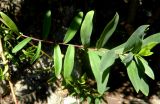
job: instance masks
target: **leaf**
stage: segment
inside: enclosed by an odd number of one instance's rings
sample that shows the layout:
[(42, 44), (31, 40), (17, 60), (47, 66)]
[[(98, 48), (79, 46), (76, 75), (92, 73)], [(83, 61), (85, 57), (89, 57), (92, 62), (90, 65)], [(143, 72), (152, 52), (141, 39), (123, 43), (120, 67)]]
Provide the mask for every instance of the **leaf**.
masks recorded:
[(3, 74), (3, 70), (4, 69), (0, 68), (0, 81), (1, 81), (5, 79), (5, 75)]
[(50, 31), (51, 25), (51, 10), (48, 10), (45, 15), (44, 17), (43, 24), (43, 28), (42, 35), (43, 39), (47, 39), (48, 36)]
[[(140, 92), (141, 90), (143, 94), (147, 96), (149, 93), (149, 86), (146, 82), (147, 78), (146, 80), (145, 71), (146, 69), (144, 67), (140, 59), (141, 59), (141, 57), (137, 55), (133, 58), (135, 58), (136, 64), (139, 69), (138, 71), (140, 78), (140, 83), (142, 84), (139, 84)], [(153, 75), (154, 75), (154, 74), (153, 73)]]
[(110, 72), (110, 68), (108, 68), (102, 73), (101, 74), (102, 77), (101, 82), (98, 86), (99, 90), (98, 88), (98, 91), (102, 96), (107, 89), (108, 91), (107, 85), (109, 78), (110, 73), (108, 72)]
[(110, 50), (105, 48), (101, 48), (97, 50), (94, 50), (99, 56), (103, 56), (105, 53), (109, 51)]
[(69, 45), (66, 52), (64, 60), (64, 71), (63, 76), (64, 74), (64, 79), (70, 81), (71, 79), (71, 74), (73, 69), (74, 63), (75, 50), (74, 46), (70, 45)]
[(79, 82), (77, 83), (84, 84), (86, 83), (87, 75), (85, 72), (80, 78), (81, 79), (77, 81)]
[(90, 39), (93, 27), (93, 21), (92, 23), (93, 19), (94, 11), (92, 10), (93, 11), (89, 11), (86, 15), (82, 24), (80, 32), (81, 40), (82, 44), (85, 46), (89, 46), (90, 44)]
[(137, 58), (138, 62), (137, 62), (140, 68), (140, 65), (142, 69), (143, 68), (142, 70), (144, 70), (144, 73), (148, 76), (153, 79), (155, 79), (155, 78), (154, 74), (152, 70), (148, 64), (148, 62), (140, 56), (137, 56)]
[(87, 99), (88, 104), (91, 104), (92, 100), (90, 96), (88, 96)]
[(152, 42), (158, 43), (159, 45), (160, 41), (160, 33), (155, 33), (157, 34), (154, 34), (144, 39), (143, 44), (143, 46), (141, 47), (143, 47)]
[(67, 31), (63, 41), (65, 42), (63, 43), (68, 43), (75, 35), (79, 28), (80, 28), (83, 16), (83, 12), (79, 12), (77, 16), (75, 17), (74, 18), (69, 27)]
[(4, 23), (8, 28), (17, 34), (19, 34), (19, 31), (16, 25), (5, 13), (1, 12), (0, 13), (1, 18), (2, 16), (2, 20), (0, 17), (0, 21)]
[(81, 97), (80, 98), (80, 102), (83, 102), (85, 98), (83, 96)]
[(118, 13), (116, 13), (112, 20), (107, 24), (102, 33), (96, 44), (96, 48), (100, 48), (104, 46), (111, 36), (115, 30), (117, 26), (119, 20), (119, 16)]
[[(108, 70), (107, 70), (104, 72), (103, 71), (99, 69), (100, 65), (100, 58), (98, 54), (94, 51), (92, 50), (90, 50), (88, 51), (89, 59), (92, 71), (97, 83), (97, 88), (98, 92), (102, 95), (106, 90), (106, 86), (108, 81), (109, 75)], [(104, 73), (104, 79), (103, 77), (104, 82), (103, 80), (102, 82), (102, 77)]]
[(151, 49), (155, 47), (158, 43), (156, 42), (150, 42), (150, 43), (143, 47), (138, 54), (141, 56), (149, 56), (153, 54), (153, 52), (151, 52)]
[(56, 45), (54, 48), (54, 60), (55, 74), (58, 79), (59, 78), (62, 68), (62, 55), (59, 45)]
[[(152, 42), (154, 42), (158, 44), (160, 43), (160, 33), (155, 33), (157, 34), (154, 34), (146, 38), (141, 42), (143, 42), (142, 47), (142, 48), (148, 44)], [(122, 54), (124, 50), (124, 48), (127, 42), (126, 42), (122, 44), (118, 46), (117, 46), (114, 48), (112, 49), (116, 51), (116, 53), (121, 54)]]
[(99, 98), (96, 98), (95, 100), (95, 104), (101, 104), (101, 102)]
[(133, 60), (125, 66), (127, 66), (127, 72), (130, 80), (137, 93), (139, 93), (137, 92), (141, 89), (139, 87), (141, 84), (140, 78), (138, 73), (138, 69), (136, 65), (134, 60)]
[(91, 50), (88, 51), (89, 59), (90, 63), (93, 74), (98, 84), (101, 83), (101, 76), (102, 78), (99, 67), (100, 63), (100, 57), (96, 54), (97, 53)]
[(37, 49), (35, 54), (32, 58), (30, 62), (32, 65), (33, 63), (33, 62), (39, 58), (41, 50), (41, 41), (39, 41)]
[(148, 25), (143, 25), (139, 27), (137, 27), (139, 28), (135, 31), (134, 32), (130, 37), (125, 44), (124, 50), (123, 51), (124, 53), (130, 51), (134, 53), (137, 53), (141, 48), (142, 44), (142, 40), (145, 34), (146, 29), (150, 26)]
[(23, 40), (12, 49), (12, 53), (15, 53), (22, 49), (25, 45), (31, 41), (32, 39), (33, 38), (29, 37)]
[(99, 68), (102, 72), (108, 68), (113, 64), (114, 64), (115, 60), (118, 58), (116, 54), (115, 55), (115, 51), (111, 50), (109, 50), (109, 51), (105, 53), (102, 57), (100, 64), (100, 67)]
[(98, 91), (101, 95), (106, 91), (106, 87), (108, 82), (109, 77), (110, 67), (113, 63), (114, 65), (115, 60), (118, 58), (117, 55), (116, 55), (114, 50), (109, 50), (109, 51), (105, 53), (102, 57), (101, 61), (100, 62), (99, 68), (101, 73), (100, 74), (101, 78), (100, 81), (101, 81), (98, 85), (98, 89), (99, 87)]
[(149, 92), (149, 86), (146, 82), (144, 78), (141, 78), (141, 84), (140, 89), (145, 96), (148, 96)]
[(127, 63), (131, 62), (131, 61), (133, 58), (133, 53), (131, 52), (130, 51), (128, 55), (127, 53), (127, 57), (126, 55), (122, 61), (123, 63)]

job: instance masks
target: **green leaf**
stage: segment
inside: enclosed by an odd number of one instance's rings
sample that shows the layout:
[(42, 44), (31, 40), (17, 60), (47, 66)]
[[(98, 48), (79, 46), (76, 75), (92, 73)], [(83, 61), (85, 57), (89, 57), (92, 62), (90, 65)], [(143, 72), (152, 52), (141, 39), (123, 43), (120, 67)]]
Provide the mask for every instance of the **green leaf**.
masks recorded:
[(88, 51), (89, 59), (92, 71), (96, 80), (98, 84), (101, 83), (101, 76), (102, 78), (99, 67), (100, 63), (100, 56), (99, 58), (98, 54), (95, 54), (97, 53), (91, 50)]
[(99, 48), (103, 47), (109, 39), (115, 30), (117, 26), (119, 20), (119, 16), (118, 13), (116, 13), (112, 20), (107, 24), (102, 33), (99, 39), (96, 44), (96, 47)]
[(160, 42), (160, 33), (155, 33), (157, 34), (154, 34), (144, 39), (143, 44), (143, 46), (141, 47), (143, 47), (149, 44), (150, 43), (154, 42), (159, 44)]
[(55, 74), (58, 79), (59, 78), (62, 68), (62, 55), (59, 45), (56, 45), (54, 48), (54, 60)]
[(148, 96), (149, 92), (149, 86), (146, 82), (144, 78), (141, 78), (141, 84), (140, 89), (145, 96)]
[(137, 62), (139, 66), (140, 67), (144, 69), (141, 69), (145, 71), (143, 72), (148, 76), (153, 79), (155, 79), (155, 78), (154, 74), (152, 70), (148, 64), (148, 62), (140, 56), (135, 57), (137, 58), (138, 62)]
[(80, 102), (83, 102), (85, 98), (83, 96), (81, 97), (80, 98)]
[(43, 24), (43, 28), (42, 35), (43, 39), (47, 39), (48, 36), (50, 31), (51, 25), (51, 10), (48, 10), (45, 15), (44, 17)]
[(74, 62), (75, 50), (74, 46), (70, 45), (69, 45), (66, 52), (64, 60), (64, 74), (63, 72), (64, 78), (65, 80), (69, 81), (73, 78), (71, 76), (74, 65)]
[(99, 98), (96, 98), (95, 100), (95, 104), (101, 104), (101, 102)]
[(109, 51), (105, 53), (102, 57), (100, 64), (100, 67), (99, 68), (102, 72), (108, 68), (112, 65), (113, 65), (115, 61), (118, 57), (115, 53), (115, 51), (113, 50), (109, 50)]
[(98, 91), (102, 96), (107, 89), (108, 91), (107, 85), (109, 78), (110, 73), (108, 72), (110, 72), (110, 68), (108, 68), (103, 72), (101, 73), (101, 77), (102, 75), (101, 79), (102, 77), (101, 82), (98, 86), (99, 90), (98, 88)]
[(5, 13), (1, 12), (0, 11), (0, 16), (3, 18), (0, 18), (0, 21), (4, 23), (8, 28), (17, 34), (19, 34), (19, 31), (16, 25)]
[[(160, 41), (160, 33), (155, 33), (157, 34), (154, 34), (148, 37), (143, 40), (142, 48), (148, 44), (152, 42), (158, 43), (159, 45)], [(126, 45), (126, 42), (122, 44), (118, 46), (117, 46), (114, 48), (112, 49), (116, 51), (116, 53), (121, 54), (123, 53), (125, 45)]]
[(1, 81), (5, 79), (5, 75), (3, 74), (3, 70), (4, 69), (0, 68), (0, 81)]
[(153, 52), (151, 52), (151, 49), (157, 45), (159, 43), (155, 42), (150, 42), (150, 43), (143, 47), (138, 54), (141, 56), (149, 56), (153, 54)]
[(100, 83), (98, 83), (98, 91), (102, 96), (105, 91), (106, 91), (106, 87), (108, 82), (109, 77), (110, 67), (113, 63), (114, 65), (115, 60), (118, 58), (117, 55), (116, 55), (114, 50), (110, 50), (106, 52), (102, 57), (101, 61), (100, 62), (99, 69), (101, 73), (100, 74), (101, 78), (100, 76), (101, 80), (100, 78)]
[(85, 72), (80, 78), (81, 79), (77, 81), (79, 82), (77, 83), (84, 84), (86, 83), (87, 75)]
[(39, 58), (41, 50), (41, 41), (39, 41), (37, 49), (35, 54), (32, 58), (30, 63), (33, 64), (33, 62)]
[(132, 52), (129, 52), (127, 55), (127, 57), (126, 55), (122, 61), (124, 64), (127, 63), (131, 62), (133, 58), (133, 56), (134, 56)]
[(91, 104), (92, 100), (90, 96), (88, 96), (87, 99), (88, 104)]
[(63, 43), (68, 43), (75, 35), (79, 28), (80, 28), (83, 16), (83, 12), (79, 12), (77, 16), (75, 17), (74, 18), (69, 27), (67, 31), (63, 41), (65, 42)]
[(140, 87), (141, 85), (141, 81), (139, 76), (138, 69), (136, 65), (134, 60), (133, 60), (125, 66), (127, 66), (127, 72), (130, 80), (137, 93), (138, 93), (138, 92), (140, 89), (139, 85)]
[(127, 52), (130, 51), (134, 53), (140, 52), (139, 51), (141, 48), (142, 44), (142, 40), (145, 34), (146, 30), (149, 26), (150, 25), (143, 25), (139, 27), (138, 26), (138, 30), (137, 28), (135, 32), (134, 30), (134, 32), (130, 37), (125, 44), (125, 46), (123, 52)]
[[(149, 86), (146, 82), (146, 80), (147, 80), (145, 75), (146, 69), (144, 67), (142, 61), (141, 63), (141, 58), (143, 58), (137, 55), (135, 56), (134, 56), (136, 63), (137, 67), (139, 68), (138, 73), (140, 77), (140, 83), (142, 84), (139, 84), (140, 92), (141, 90), (143, 94), (147, 96), (149, 93)], [(154, 76), (154, 75), (152, 72), (153, 76)], [(152, 71), (152, 70), (151, 69), (151, 71)]]
[(94, 50), (99, 56), (103, 56), (105, 53), (109, 51), (110, 50), (105, 48), (101, 48), (97, 50)]
[[(100, 65), (100, 61), (101, 61), (99, 56), (95, 51), (91, 50), (88, 51), (89, 59), (90, 63), (93, 74), (97, 83), (97, 88), (98, 92), (102, 95), (106, 90), (106, 86), (108, 81), (109, 75), (109, 71), (108, 70), (104, 70), (106, 71), (104, 72), (99, 69)], [(102, 76), (104, 78), (102, 79)], [(101, 81), (103, 80), (104, 80), (105, 81)]]
[(82, 44), (85, 46), (89, 46), (90, 44), (90, 39), (93, 27), (93, 19), (94, 11), (92, 10), (93, 11), (89, 11), (86, 15), (82, 24), (80, 32), (81, 40)]
[(25, 45), (31, 41), (32, 39), (33, 38), (29, 37), (25, 39), (18, 44), (12, 49), (12, 53), (15, 53), (22, 49)]

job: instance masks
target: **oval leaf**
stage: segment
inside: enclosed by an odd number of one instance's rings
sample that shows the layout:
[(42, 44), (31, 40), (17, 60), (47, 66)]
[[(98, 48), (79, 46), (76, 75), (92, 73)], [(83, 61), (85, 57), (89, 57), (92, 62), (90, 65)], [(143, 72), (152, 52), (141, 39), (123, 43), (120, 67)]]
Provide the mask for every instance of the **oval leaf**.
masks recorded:
[(64, 71), (63, 76), (64, 74), (64, 79), (70, 81), (72, 79), (71, 75), (73, 70), (74, 64), (75, 48), (73, 47), (75, 46), (69, 45), (66, 52), (64, 60)]
[(99, 83), (101, 82), (101, 77), (102, 77), (100, 73), (99, 67), (100, 63), (100, 56), (99, 58), (98, 54), (95, 54), (97, 53), (91, 50), (88, 51), (89, 59), (90, 63), (93, 74), (98, 84)]
[(15, 53), (22, 49), (27, 43), (29, 43), (32, 39), (33, 38), (29, 37), (27, 38), (22, 41), (12, 49), (12, 53)]
[(139, 61), (139, 67), (140, 65), (143, 69), (144, 67), (144, 71), (146, 75), (153, 79), (155, 79), (155, 77), (153, 71), (148, 64), (148, 62), (144, 59), (142, 57), (138, 56), (137, 58)]
[(90, 96), (88, 96), (87, 99), (88, 104), (91, 104), (92, 100)]
[(157, 34), (154, 34), (144, 39), (143, 44), (143, 46), (141, 47), (143, 47), (152, 42), (158, 43), (159, 45), (160, 41), (160, 33), (155, 33)]
[[(146, 78), (145, 74), (146, 70), (143, 65), (143, 64), (140, 59), (143, 58), (137, 55), (134, 56), (136, 63), (137, 67), (139, 68), (138, 73), (140, 77), (140, 83), (142, 84), (139, 84), (140, 91), (145, 95), (147, 96), (149, 93), (149, 86), (146, 82), (147, 79)], [(154, 77), (154, 74), (153, 75)]]
[(30, 63), (33, 64), (33, 62), (39, 58), (41, 49), (41, 41), (39, 41), (37, 49), (35, 54), (32, 58)]
[(63, 43), (68, 43), (75, 35), (79, 28), (80, 28), (83, 16), (83, 12), (79, 12), (77, 16), (75, 17), (74, 18), (69, 27), (67, 31), (63, 41), (65, 42)]
[(98, 98), (95, 99), (95, 104), (101, 104), (101, 100)]
[(110, 50), (103, 55), (101, 60), (99, 69), (103, 72), (103, 71), (107, 69), (113, 64), (114, 64), (115, 60), (119, 57), (115, 54), (115, 51), (114, 50)]
[(1, 12), (0, 13), (0, 17), (1, 15), (2, 19), (0, 19), (8, 28), (17, 34), (19, 34), (19, 33), (18, 29), (16, 25), (5, 13)]
[(43, 28), (42, 35), (43, 39), (47, 39), (48, 36), (50, 31), (51, 25), (51, 10), (48, 10), (45, 15), (44, 17), (43, 24)]
[(55, 74), (58, 79), (59, 77), (61, 72), (62, 66), (62, 56), (61, 51), (59, 45), (56, 45), (54, 48), (54, 62)]
[(101, 72), (101, 70), (99, 68), (100, 62), (100, 58), (97, 53), (91, 50), (88, 51), (89, 59), (90, 63), (93, 74), (97, 83), (97, 88), (98, 92), (102, 95), (105, 91), (106, 89), (106, 85), (108, 81), (107, 80), (109, 79), (106, 79), (110, 76), (107, 75), (105, 79), (104, 78), (105, 82), (103, 84), (102, 79), (103, 72)]
[(130, 52), (127, 54), (127, 57), (126, 55), (122, 61), (124, 63), (128, 63), (132, 61), (130, 60), (132, 60), (134, 55), (132, 54), (134, 53)]
[(138, 54), (141, 56), (149, 56), (153, 54), (153, 52), (151, 52), (151, 49), (157, 45), (159, 43), (155, 42), (152, 42), (148, 44), (142, 48)]
[(82, 24), (80, 32), (81, 40), (82, 44), (85, 46), (89, 46), (90, 42), (90, 39), (93, 27), (93, 19), (94, 11), (92, 10), (93, 11), (89, 11), (86, 15)]
[(141, 49), (142, 44), (142, 40), (145, 34), (146, 30), (149, 26), (150, 25), (143, 25), (139, 27), (138, 27), (130, 37), (125, 44), (125, 46), (123, 52), (133, 51), (131, 52), (136, 53)]
[(110, 73), (108, 72), (110, 72), (110, 68), (107, 68), (102, 74), (102, 79), (100, 85), (98, 85), (98, 91), (102, 96), (104, 93), (108, 88), (106, 87), (108, 82)]
[(128, 63), (126, 67), (127, 67), (127, 72), (130, 80), (137, 93), (138, 93), (138, 92), (140, 89), (139, 85), (140, 86), (141, 86), (141, 82), (138, 71), (137, 67), (134, 60), (133, 60), (129, 63)]
[(117, 26), (119, 20), (119, 16), (118, 13), (116, 13), (112, 20), (107, 24), (102, 33), (99, 39), (96, 44), (96, 47), (99, 48), (103, 47), (109, 39), (115, 30)]
[(139, 86), (140, 90), (144, 95), (148, 96), (149, 92), (149, 84), (148, 86), (147, 81), (145, 73), (145, 69), (141, 61), (140, 60), (141, 57), (136, 55), (134, 58), (135, 58), (136, 64), (139, 69), (138, 71), (140, 78), (140, 80), (141, 84)]
[(141, 84), (140, 89), (142, 93), (146, 96), (148, 96), (149, 92), (149, 86), (146, 82), (144, 78), (141, 78)]

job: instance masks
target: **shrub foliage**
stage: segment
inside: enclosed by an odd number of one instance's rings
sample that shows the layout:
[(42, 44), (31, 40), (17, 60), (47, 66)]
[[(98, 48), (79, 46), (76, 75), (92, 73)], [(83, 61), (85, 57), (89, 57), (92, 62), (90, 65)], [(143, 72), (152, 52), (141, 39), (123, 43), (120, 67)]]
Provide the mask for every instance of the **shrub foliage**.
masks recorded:
[[(95, 47), (90, 46), (91, 39), (91, 35), (93, 30), (93, 20), (94, 12), (95, 11), (91, 10), (84, 16), (83, 12), (79, 12), (75, 17), (68, 28), (63, 40), (62, 39), (63, 43), (52, 43), (53, 49), (53, 55), (51, 56), (47, 55), (41, 48), (43, 44), (47, 38), (50, 31), (51, 21), (51, 11), (47, 11), (44, 20), (43, 30), (43, 34), (44, 40), (36, 39), (33, 37), (26, 36), (19, 32), (18, 28), (14, 22), (5, 14), (2, 12), (0, 12), (0, 19), (1, 23), (0, 30), (0, 54), (4, 67), (1, 67), (0, 72), (0, 80), (10, 80), (10, 71), (8, 61), (12, 61), (16, 58), (15, 55), (23, 55), (23, 57), (18, 57), (21, 62), (25, 60), (29, 61), (31, 65), (43, 55), (46, 55), (53, 60), (54, 64), (54, 69), (51, 69), (54, 73), (57, 79), (62, 78), (66, 85), (67, 86), (72, 86), (74, 94), (78, 94), (89, 98), (91, 97), (95, 98), (95, 102), (98, 103), (100, 102), (100, 98), (107, 90), (107, 85), (110, 74), (111, 66), (115, 64), (115, 60), (120, 59), (123, 64), (125, 65), (128, 76), (137, 94), (140, 90), (146, 97), (149, 93), (149, 86), (147, 82), (147, 77), (148, 77), (154, 80), (155, 77), (152, 69), (147, 62), (144, 57), (152, 55), (151, 49), (155, 46), (160, 43), (160, 33), (158, 33), (145, 37), (146, 32), (149, 28), (149, 25), (143, 25), (137, 28), (129, 38), (126, 42), (111, 49), (106, 49), (105, 45), (108, 41), (116, 29), (117, 25), (118, 25), (119, 17), (118, 13), (116, 13), (112, 20), (107, 24), (100, 36), (97, 42)], [(87, 78), (89, 77), (84, 70), (83, 73), (78, 73), (77, 77), (74, 72), (78, 72), (78, 68), (77, 63), (82, 65), (82, 69), (91, 70), (88, 72), (92, 73), (96, 82), (96, 89), (88, 89), (89, 87), (87, 84)], [(82, 44), (77, 45), (69, 43), (74, 37), (78, 31), (80, 29), (80, 39)], [(14, 63), (15, 65), (19, 65), (15, 60)], [(66, 47), (65, 51), (62, 47)], [(33, 41), (38, 41), (37, 43)], [(90, 92), (95, 92), (94, 94)], [(93, 94), (95, 96), (90, 96)]]

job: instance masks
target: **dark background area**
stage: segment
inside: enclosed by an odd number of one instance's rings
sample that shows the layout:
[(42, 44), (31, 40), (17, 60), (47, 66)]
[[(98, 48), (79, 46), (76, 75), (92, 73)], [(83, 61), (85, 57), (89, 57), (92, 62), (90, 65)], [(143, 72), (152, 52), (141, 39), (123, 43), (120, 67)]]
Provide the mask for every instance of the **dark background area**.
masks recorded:
[[(146, 24), (150, 24), (150, 29), (148, 33), (148, 35), (155, 33), (160, 31), (159, 27), (160, 21), (160, 6), (159, 8), (160, 1), (158, 0), (105, 0), (101, 1), (95, 0), (86, 0), (88, 1), (82, 0), (60, 0), (62, 1), (56, 0), (25, 0), (21, 2), (19, 11), (17, 11), (16, 16), (14, 12), (13, 15), (17, 23), (19, 28), (24, 34), (28, 35), (32, 35), (35, 37), (41, 37), (44, 14), (46, 13), (46, 11), (50, 9), (52, 12), (52, 26), (50, 34), (48, 39), (53, 40), (56, 38), (58, 39), (64, 37), (67, 28), (70, 24), (75, 15), (80, 11), (84, 11), (84, 14), (90, 10), (95, 10), (94, 21), (94, 27), (92, 36), (92, 40), (93, 46), (99, 37), (107, 23), (112, 19), (116, 12), (119, 14), (120, 18), (118, 27), (109, 43), (111, 43), (108, 47), (116, 46), (116, 45), (121, 43), (125, 41), (132, 33), (135, 29), (141, 25)], [(74, 42), (78, 40), (80, 40), (79, 39), (78, 35)], [(11, 13), (14, 11), (10, 12)]]
[[(82, 0), (60, 0), (62, 1), (56, 0), (8, 0), (3, 0), (0, 2), (1, 4), (1, 10), (6, 12), (14, 19), (18, 26), (20, 30), (21, 31), (25, 34), (37, 36), (41, 37), (44, 14), (45, 14), (47, 10), (51, 10), (52, 12), (52, 28), (50, 33), (50, 37), (53, 37), (53, 35), (64, 35), (66, 31), (65, 27), (66, 29), (70, 24), (75, 15), (80, 11), (84, 11), (84, 14), (90, 10), (94, 10), (95, 12), (94, 18), (94, 22), (93, 37), (92, 35), (93, 41), (94, 41), (98, 39), (106, 24), (112, 19), (116, 12), (118, 13), (120, 17), (119, 24), (115, 33), (117, 37), (128, 38), (135, 29), (141, 25), (146, 24), (150, 24), (151, 26), (150, 25), (149, 35), (160, 31), (159, 27), (160, 21), (159, 16), (160, 18), (160, 6), (159, 8), (160, 1), (158, 0), (105, 0), (101, 1), (95, 0), (86, 0), (88, 1)], [(117, 39), (115, 43), (118, 41)], [(8, 6), (3, 6), (6, 5)], [(120, 39), (122, 38), (117, 38)]]

